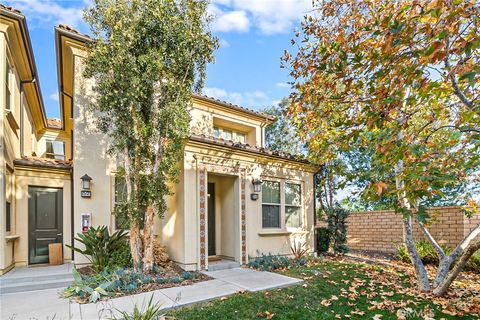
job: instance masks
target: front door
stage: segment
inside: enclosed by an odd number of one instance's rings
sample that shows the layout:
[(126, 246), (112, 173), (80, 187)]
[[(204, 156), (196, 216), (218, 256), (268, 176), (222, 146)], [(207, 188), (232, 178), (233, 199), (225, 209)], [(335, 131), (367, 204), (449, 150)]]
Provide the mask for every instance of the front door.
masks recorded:
[(36, 187), (29, 187), (29, 240), (29, 264), (33, 264), (48, 263), (48, 245), (51, 243), (63, 243), (63, 238), (62, 218), (63, 216), (63, 189)]
[(208, 256), (212, 256), (216, 255), (215, 226), (215, 183), (208, 183), (208, 197), (207, 195), (208, 200), (207, 202), (208, 210)]

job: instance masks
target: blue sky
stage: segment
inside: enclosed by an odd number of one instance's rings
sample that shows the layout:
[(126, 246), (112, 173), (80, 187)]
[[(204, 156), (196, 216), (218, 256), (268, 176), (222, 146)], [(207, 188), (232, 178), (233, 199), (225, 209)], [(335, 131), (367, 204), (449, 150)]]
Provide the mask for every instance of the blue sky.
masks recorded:
[[(280, 68), (280, 57), (285, 49), (291, 49), (290, 44), (294, 28), (298, 28), (301, 17), (311, 9), (311, 0), (213, 0), (209, 9), (215, 18), (212, 28), (216, 36), (220, 39), (221, 47), (216, 53), (216, 62), (208, 67), (204, 93), (211, 96), (247, 107), (256, 109), (260, 107), (274, 104), (289, 93), (287, 70)], [(61, 1), (45, 0), (20, 0), (15, 1), (1, 1), (21, 10), (26, 17), (36, 60), (44, 102), (47, 110), (48, 117), (59, 117), (59, 110), (55, 53), (54, 26), (63, 23), (71, 26), (84, 33), (89, 33), (89, 28), (82, 20), (82, 9), (90, 4), (90, 0), (65, 0)]]

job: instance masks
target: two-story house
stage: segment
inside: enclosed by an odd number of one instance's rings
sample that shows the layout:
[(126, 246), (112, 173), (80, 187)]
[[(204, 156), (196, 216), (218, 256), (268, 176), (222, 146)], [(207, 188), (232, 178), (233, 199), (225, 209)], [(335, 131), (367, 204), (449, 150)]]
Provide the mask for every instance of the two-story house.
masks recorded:
[[(1, 162), (4, 193), (0, 236), (3, 240), (0, 269), (4, 271), (13, 266), (48, 262), (48, 243), (55, 242), (71, 245), (74, 234), (81, 232), (84, 225), (105, 225), (115, 229), (115, 217), (111, 214), (115, 204), (116, 187), (120, 184), (115, 183), (116, 161), (106, 153), (110, 138), (97, 130), (94, 111), (90, 108), (93, 82), (82, 75), (87, 43), (93, 39), (66, 26), (60, 26), (55, 29), (61, 119), (59, 123), (46, 119), (38, 81), (26, 84), (20, 89), (21, 80), (36, 78), (36, 72), (24, 16), (10, 8), (0, 7), (7, 20), (1, 22), (0, 45), (1, 73), (9, 63), (15, 74), (10, 81), (17, 81), (17, 91), (25, 90), (23, 101), (18, 100), (18, 105), (25, 113), (21, 122), (18, 114), (17, 126), (10, 123), (9, 109), (2, 107), (3, 154)], [(291, 254), (291, 241), (301, 241), (313, 251), (314, 217), (314, 174), (319, 168), (299, 158), (286, 154), (270, 151), (265, 148), (265, 128), (275, 120), (271, 116), (195, 93), (192, 97), (191, 118), (191, 132), (181, 160), (180, 182), (173, 187), (174, 195), (167, 199), (168, 211), (165, 217), (156, 219), (156, 236), (161, 243), (166, 245), (171, 259), (187, 270), (208, 269), (209, 263), (218, 259), (229, 260), (242, 264), (260, 253)], [(82, 264), (86, 259), (64, 247), (64, 260)], [(81, 177), (91, 177), (89, 190), (83, 189)], [(7, 155), (6, 146), (13, 143), (11, 152)], [(0, 100), (7, 101), (3, 92)], [(29, 133), (15, 135), (22, 130)]]

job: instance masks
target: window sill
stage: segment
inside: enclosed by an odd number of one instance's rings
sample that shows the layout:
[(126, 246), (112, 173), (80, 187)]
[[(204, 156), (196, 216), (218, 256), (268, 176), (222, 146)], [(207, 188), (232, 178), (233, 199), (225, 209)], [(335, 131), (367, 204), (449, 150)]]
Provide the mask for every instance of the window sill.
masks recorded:
[(263, 231), (258, 233), (258, 234), (260, 237), (277, 236), (287, 236), (291, 234), (292, 232), (285, 230), (274, 230), (270, 231)]
[(20, 235), (8, 235), (10, 236), (6, 236), (5, 239), (7, 243), (13, 241), (14, 241), (20, 238)]

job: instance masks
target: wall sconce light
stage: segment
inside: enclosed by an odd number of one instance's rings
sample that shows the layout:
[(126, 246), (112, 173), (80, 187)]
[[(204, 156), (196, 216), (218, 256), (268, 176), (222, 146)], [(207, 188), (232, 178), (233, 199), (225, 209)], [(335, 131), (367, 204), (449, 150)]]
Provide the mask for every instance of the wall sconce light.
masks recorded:
[(92, 178), (86, 174), (85, 174), (80, 178), (82, 181), (82, 189), (85, 190), (90, 190), (90, 186)]
[(254, 192), (258, 193), (261, 192), (262, 188), (262, 181), (258, 179), (255, 179), (252, 181)]

